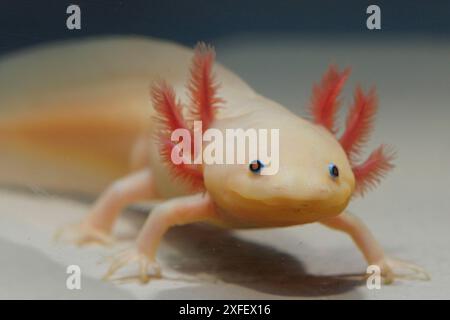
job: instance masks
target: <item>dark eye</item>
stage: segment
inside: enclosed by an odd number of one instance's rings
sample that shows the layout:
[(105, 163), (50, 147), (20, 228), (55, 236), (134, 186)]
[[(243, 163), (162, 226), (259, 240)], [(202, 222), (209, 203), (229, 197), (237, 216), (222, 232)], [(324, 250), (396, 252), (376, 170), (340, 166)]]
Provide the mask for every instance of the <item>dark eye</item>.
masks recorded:
[(259, 173), (264, 166), (264, 164), (259, 160), (254, 160), (249, 164), (249, 168), (251, 172), (255, 173)]
[(334, 177), (332, 178), (337, 178), (339, 176), (339, 172), (338, 168), (335, 164), (331, 163), (330, 163), (328, 167), (330, 176)]

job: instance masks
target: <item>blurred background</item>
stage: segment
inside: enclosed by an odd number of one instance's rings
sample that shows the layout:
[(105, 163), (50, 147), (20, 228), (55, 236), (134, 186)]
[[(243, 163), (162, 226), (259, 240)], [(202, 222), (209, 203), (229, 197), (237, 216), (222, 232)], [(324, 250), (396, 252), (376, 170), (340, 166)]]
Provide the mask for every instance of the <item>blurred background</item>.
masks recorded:
[[(172, 40), (191, 47), (200, 40), (216, 45), (219, 61), (244, 79), (258, 92), (280, 103), (300, 115), (305, 115), (313, 83), (318, 82), (330, 63), (352, 67), (352, 75), (343, 93), (342, 123), (356, 83), (366, 89), (375, 84), (381, 101), (373, 136), (364, 155), (381, 143), (393, 145), (397, 151), (396, 168), (373, 192), (352, 202), (349, 209), (364, 220), (390, 255), (413, 262), (425, 268), (432, 277), (432, 281), (402, 281), (375, 291), (368, 290), (363, 282), (346, 279), (341, 275), (365, 273), (365, 264), (359, 252), (347, 236), (328, 230), (317, 224), (283, 229), (224, 232), (190, 226), (176, 228), (165, 238), (159, 258), (164, 268), (175, 268), (178, 277), (190, 277), (187, 281), (163, 280), (144, 286), (128, 284), (119, 286), (99, 281), (106, 267), (97, 265), (98, 258), (118, 250), (99, 248), (80, 249), (62, 245), (57, 247), (48, 240), (59, 224), (76, 221), (89, 210), (90, 205), (31, 188), (31, 195), (0, 189), (0, 298), (229, 298), (350, 298), (354, 299), (401, 298), (450, 298), (450, 260), (449, 241), (450, 209), (448, 160), (450, 156), (450, 95), (450, 1), (252, 1), (118, 1), (114, 0), (68, 1), (47, 1), (1, 0), (0, 5), (0, 55), (13, 55), (23, 49), (60, 40), (72, 40), (101, 35), (142, 35)], [(83, 291), (68, 291), (65, 287), (65, 266), (74, 262), (84, 269)], [(118, 226), (134, 237), (146, 216), (140, 212), (126, 214)], [(66, 27), (66, 9), (72, 3), (81, 7), (82, 29), (69, 31)], [(368, 30), (366, 8), (375, 3), (381, 8), (381, 30)], [(35, 266), (32, 273), (26, 268)]]
[[(206, 0), (174, 1), (135, 0), (131, 1), (109, 0), (70, 1), (60, 0), (3, 0), (0, 4), (0, 52), (7, 52), (43, 42), (102, 34), (138, 34), (167, 39), (191, 46), (200, 40), (214, 43), (216, 39), (237, 34), (250, 33), (264, 35), (278, 33), (293, 36), (346, 36), (378, 38), (395, 36), (401, 39), (405, 37), (428, 36), (440, 41), (449, 40), (450, 30), (450, 1), (436, 0), (429, 3), (422, 1), (371, 1), (359, 0), (337, 1), (300, 1), (292, 0), (278, 1), (258, 0), (236, 1), (210, 1)], [(371, 4), (378, 4), (382, 10), (382, 31), (373, 32), (365, 28), (366, 8)], [(65, 26), (66, 17), (65, 10), (71, 4), (80, 5), (82, 12), (82, 29), (69, 33)]]

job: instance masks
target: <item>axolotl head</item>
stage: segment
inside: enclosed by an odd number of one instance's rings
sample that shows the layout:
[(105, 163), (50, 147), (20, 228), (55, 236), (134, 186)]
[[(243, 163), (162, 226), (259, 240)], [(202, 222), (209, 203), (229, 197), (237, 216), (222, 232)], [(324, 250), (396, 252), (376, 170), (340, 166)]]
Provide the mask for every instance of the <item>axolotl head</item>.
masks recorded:
[[(346, 120), (346, 128), (339, 138), (335, 137), (334, 122), (339, 105), (339, 94), (349, 74), (349, 69), (340, 72), (332, 65), (318, 85), (314, 86), (310, 107), (311, 121), (305, 120), (270, 100), (256, 95), (225, 101), (217, 96), (218, 85), (214, 81), (212, 70), (215, 55), (211, 47), (201, 44), (197, 48), (192, 62), (190, 80), (187, 86), (191, 100), (188, 110), (190, 121), (200, 121), (205, 129), (213, 128), (224, 141), (217, 146), (226, 154), (230, 150), (227, 130), (240, 130), (251, 135), (265, 129), (271, 137), (262, 144), (258, 140), (245, 144), (246, 138), (242, 143), (247, 160), (232, 162), (227, 160), (196, 165), (176, 164), (171, 160), (176, 143), (171, 140), (171, 133), (180, 128), (192, 131), (192, 125), (184, 119), (182, 111), (183, 105), (176, 100), (174, 89), (165, 83), (153, 86), (152, 99), (162, 125), (159, 136), (162, 156), (176, 176), (189, 180), (194, 188), (199, 188), (209, 192), (223, 220), (234, 226), (251, 227), (266, 227), (283, 226), (313, 222), (340, 214), (347, 206), (353, 194), (362, 194), (378, 183), (381, 177), (392, 167), (393, 154), (386, 151), (383, 145), (372, 152), (364, 162), (356, 163), (355, 159), (359, 158), (362, 145), (367, 141), (372, 128), (377, 106), (375, 90), (364, 93), (359, 87), (355, 90), (354, 101)], [(218, 104), (237, 110), (245, 110), (237, 116), (216, 117)], [(210, 147), (218, 137), (210, 138), (205, 147)], [(239, 153), (239, 144), (230, 148)], [(271, 136), (274, 129), (279, 135)], [(260, 151), (265, 144), (265, 152)]]
[[(251, 159), (251, 152), (247, 152), (245, 163), (237, 164), (230, 163), (204, 165), (204, 180), (206, 188), (222, 212), (222, 215), (232, 222), (246, 226), (279, 226), (308, 223), (340, 214), (346, 208), (355, 188), (355, 178), (347, 156), (341, 145), (333, 135), (322, 126), (314, 124), (280, 108), (267, 106), (263, 109), (260, 109), (232, 121), (218, 121), (218, 126), (224, 133), (232, 123), (236, 128), (244, 128), (249, 142), (250, 130), (255, 130), (255, 136), (260, 139), (255, 143), (261, 146), (264, 152), (256, 152)], [(264, 140), (262, 135), (258, 135), (259, 129), (266, 130), (271, 139)], [(227, 135), (223, 133), (224, 144), (234, 143), (226, 139)], [(265, 149), (261, 144), (270, 144)], [(245, 151), (249, 151), (251, 146), (247, 146)]]

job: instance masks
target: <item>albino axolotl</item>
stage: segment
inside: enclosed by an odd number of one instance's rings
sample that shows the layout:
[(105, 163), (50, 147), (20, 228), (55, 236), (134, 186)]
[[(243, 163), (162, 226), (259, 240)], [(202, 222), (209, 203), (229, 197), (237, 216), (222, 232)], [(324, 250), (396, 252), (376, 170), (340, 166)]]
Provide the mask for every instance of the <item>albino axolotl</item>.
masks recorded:
[[(422, 270), (416, 266), (388, 258), (368, 228), (356, 217), (345, 211), (353, 196), (363, 194), (378, 183), (381, 177), (392, 168), (393, 153), (382, 145), (361, 161), (361, 147), (368, 140), (377, 108), (376, 92), (357, 89), (347, 119), (344, 133), (336, 138), (335, 117), (339, 107), (339, 96), (350, 70), (340, 71), (332, 65), (313, 90), (310, 108), (311, 121), (303, 119), (272, 100), (258, 94), (238, 76), (219, 64), (214, 64), (215, 54), (211, 47), (201, 44), (193, 50), (165, 41), (137, 38), (105, 38), (52, 46), (11, 56), (0, 63), (0, 100), (2, 107), (0, 125), (3, 158), (0, 163), (1, 180), (17, 184), (40, 184), (65, 191), (80, 191), (93, 194), (110, 183), (83, 220), (60, 231), (79, 244), (92, 242), (109, 243), (114, 225), (120, 213), (126, 206), (143, 200), (158, 199), (162, 200), (152, 211), (138, 236), (134, 247), (116, 257), (107, 274), (108, 278), (125, 265), (136, 263), (139, 268), (139, 279), (145, 282), (160, 272), (155, 257), (158, 246), (166, 231), (173, 226), (199, 222), (205, 222), (228, 228), (260, 228), (289, 226), (317, 222), (350, 235), (370, 265), (378, 265), (386, 282), (392, 282), (398, 275), (396, 268), (406, 268), (420, 274)], [(251, 159), (245, 164), (174, 164), (169, 156), (175, 145), (169, 136), (177, 127), (192, 130), (192, 120), (202, 121), (203, 129), (215, 128), (223, 131), (228, 128), (279, 129), (279, 172), (273, 175), (264, 175), (265, 165), (258, 159)]]

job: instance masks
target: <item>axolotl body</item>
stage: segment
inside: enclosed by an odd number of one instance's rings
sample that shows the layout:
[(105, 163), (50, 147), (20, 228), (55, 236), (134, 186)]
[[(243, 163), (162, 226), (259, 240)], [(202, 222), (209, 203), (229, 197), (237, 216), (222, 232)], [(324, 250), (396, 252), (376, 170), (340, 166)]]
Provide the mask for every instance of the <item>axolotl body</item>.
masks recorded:
[[(0, 125), (2, 150), (5, 150), (0, 173), (3, 182), (18, 184), (42, 184), (51, 188), (95, 194), (108, 183), (109, 187), (102, 193), (87, 216), (79, 223), (62, 229), (60, 234), (67, 235), (78, 244), (93, 242), (109, 243), (115, 221), (125, 207), (136, 202), (152, 199), (162, 200), (152, 211), (138, 236), (134, 247), (116, 257), (107, 273), (108, 277), (127, 264), (136, 263), (139, 267), (139, 279), (145, 282), (160, 272), (155, 259), (159, 242), (170, 227), (197, 222), (205, 222), (228, 228), (260, 228), (289, 226), (317, 222), (350, 235), (370, 265), (378, 265), (387, 283), (395, 279), (395, 267), (405, 267), (418, 272), (423, 272), (413, 265), (387, 258), (373, 235), (359, 219), (345, 211), (354, 194), (365, 194), (392, 166), (393, 154), (384, 146), (380, 146), (363, 161), (359, 161), (362, 144), (366, 142), (372, 128), (377, 105), (375, 90), (365, 92), (357, 87), (343, 135), (337, 139), (334, 121), (339, 107), (339, 94), (349, 74), (349, 68), (341, 72), (333, 65), (313, 90), (310, 109), (311, 121), (301, 118), (277, 103), (258, 94), (234, 73), (214, 62), (215, 54), (212, 48), (203, 44), (198, 45), (194, 51), (172, 43), (151, 39), (127, 38), (123, 39), (98, 39), (34, 50), (7, 59), (0, 63), (1, 105), (9, 107), (2, 111)], [(201, 121), (204, 129), (279, 129), (279, 168), (275, 175), (263, 175), (266, 165), (258, 159), (250, 159), (246, 164), (174, 164), (169, 157), (176, 146), (170, 135), (176, 129), (193, 130), (192, 121)]]

